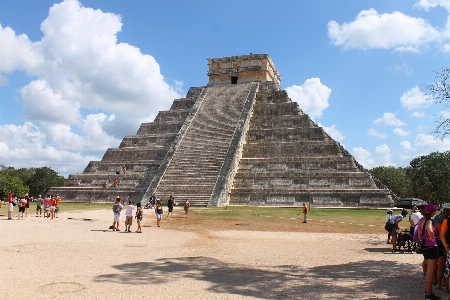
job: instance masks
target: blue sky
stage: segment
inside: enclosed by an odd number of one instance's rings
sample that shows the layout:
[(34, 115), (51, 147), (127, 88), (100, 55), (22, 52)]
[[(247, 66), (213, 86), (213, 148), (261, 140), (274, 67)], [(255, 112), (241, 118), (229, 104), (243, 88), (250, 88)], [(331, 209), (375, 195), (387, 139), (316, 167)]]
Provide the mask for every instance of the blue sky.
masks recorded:
[(173, 100), (184, 96), (190, 87), (207, 85), (207, 59), (253, 53), (268, 53), (281, 75), (281, 86), (295, 102), (367, 168), (383, 165), (407, 166), (412, 158), (433, 152), (450, 150), (450, 139), (436, 140), (431, 133), (440, 115), (450, 117), (450, 112), (426, 99), (424, 86), (435, 79), (434, 72), (450, 66), (450, 0), (391, 1), (277, 0), (230, 0), (92, 1), (62, 1), (0, 0), (0, 164), (16, 167), (32, 167), (49, 166), (63, 175), (82, 172), (90, 160), (100, 160), (107, 148), (117, 147), (124, 136), (135, 134), (141, 123), (153, 121), (159, 110), (168, 110)]

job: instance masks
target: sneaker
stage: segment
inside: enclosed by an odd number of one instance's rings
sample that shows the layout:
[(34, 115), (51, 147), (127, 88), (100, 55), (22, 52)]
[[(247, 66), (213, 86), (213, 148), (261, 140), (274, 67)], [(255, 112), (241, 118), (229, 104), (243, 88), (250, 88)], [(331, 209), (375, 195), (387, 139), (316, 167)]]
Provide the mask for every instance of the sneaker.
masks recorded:
[(430, 295), (426, 295), (425, 298), (425, 300), (438, 300), (442, 298), (433, 294)]
[(115, 229), (115, 231), (120, 231), (120, 229)]

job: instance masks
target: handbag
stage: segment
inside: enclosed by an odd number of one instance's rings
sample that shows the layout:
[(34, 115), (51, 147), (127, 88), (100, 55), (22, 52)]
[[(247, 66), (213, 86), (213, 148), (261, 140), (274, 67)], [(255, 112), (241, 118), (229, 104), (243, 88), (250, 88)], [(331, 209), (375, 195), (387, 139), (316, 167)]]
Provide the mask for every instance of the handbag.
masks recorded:
[(386, 231), (390, 233), (393, 227), (393, 224), (389, 221), (387, 221), (384, 228), (385, 228)]
[[(423, 234), (425, 230), (425, 225), (428, 220), (430, 220), (431, 219), (426, 219), (423, 223), (421, 234), (421, 235), (420, 239), (417, 234), (416, 251), (416, 253), (419, 254), (423, 254), (424, 248), (424, 241)], [(419, 228), (416, 230), (419, 231)]]

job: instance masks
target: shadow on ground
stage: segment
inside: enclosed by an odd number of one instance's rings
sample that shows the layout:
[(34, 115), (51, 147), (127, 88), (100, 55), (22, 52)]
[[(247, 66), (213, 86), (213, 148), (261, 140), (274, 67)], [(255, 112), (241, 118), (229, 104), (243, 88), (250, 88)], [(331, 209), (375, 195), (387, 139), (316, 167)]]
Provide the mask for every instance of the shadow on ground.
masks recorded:
[(368, 261), (337, 265), (322, 266), (309, 269), (303, 269), (293, 265), (285, 265), (266, 269), (258, 268), (250, 268), (246, 265), (224, 263), (216, 259), (205, 257), (187, 257), (183, 258), (168, 258), (162, 261), (141, 262), (111, 266), (119, 272), (100, 275), (94, 278), (96, 282), (115, 282), (123, 284), (144, 285), (156, 285), (163, 284), (169, 280), (173, 282), (179, 279), (186, 279), (210, 283), (209, 292), (222, 294), (247, 296), (262, 299), (381, 299), (419, 299), (421, 288), (424, 284), (420, 280), (420, 276), (411, 272), (410, 267), (387, 261)]

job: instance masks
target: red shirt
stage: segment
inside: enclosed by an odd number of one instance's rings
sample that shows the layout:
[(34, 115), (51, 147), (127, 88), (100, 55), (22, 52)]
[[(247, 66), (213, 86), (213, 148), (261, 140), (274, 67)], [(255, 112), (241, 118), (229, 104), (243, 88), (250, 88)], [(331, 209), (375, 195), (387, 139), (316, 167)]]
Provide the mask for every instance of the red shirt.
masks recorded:
[(13, 201), (13, 194), (11, 194), (13, 193), (9, 194), (8, 199), (8, 203), (12, 203)]

